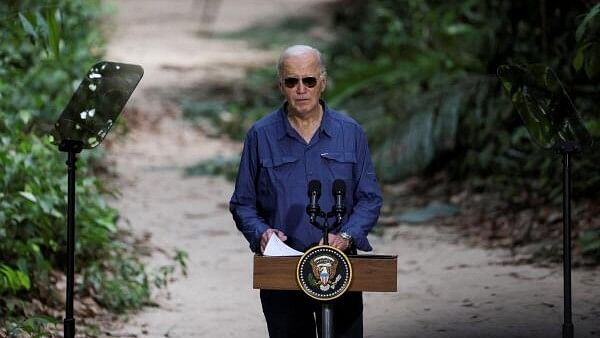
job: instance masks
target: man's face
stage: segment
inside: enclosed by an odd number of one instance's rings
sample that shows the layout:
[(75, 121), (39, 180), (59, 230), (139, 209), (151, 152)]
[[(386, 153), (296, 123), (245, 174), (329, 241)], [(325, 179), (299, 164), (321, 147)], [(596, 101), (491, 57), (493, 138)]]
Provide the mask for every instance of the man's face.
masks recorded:
[(319, 99), (326, 86), (326, 79), (325, 75), (320, 73), (320, 67), (318, 57), (310, 52), (306, 54), (291, 56), (285, 59), (282, 69), (279, 87), (288, 102), (288, 111), (293, 114), (301, 116), (305, 116), (318, 111)]

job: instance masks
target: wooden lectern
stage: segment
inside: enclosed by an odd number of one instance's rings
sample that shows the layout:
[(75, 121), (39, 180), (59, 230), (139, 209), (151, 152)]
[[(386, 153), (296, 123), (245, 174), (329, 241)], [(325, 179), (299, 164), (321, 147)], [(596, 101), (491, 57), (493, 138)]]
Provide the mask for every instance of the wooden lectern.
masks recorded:
[[(350, 285), (348, 291), (381, 292), (397, 292), (397, 256), (385, 255), (349, 255), (353, 273), (353, 277)], [(301, 290), (298, 284), (296, 276), (296, 271), (300, 256), (270, 256), (254, 255), (253, 282), (253, 289), (260, 289), (283, 290)]]

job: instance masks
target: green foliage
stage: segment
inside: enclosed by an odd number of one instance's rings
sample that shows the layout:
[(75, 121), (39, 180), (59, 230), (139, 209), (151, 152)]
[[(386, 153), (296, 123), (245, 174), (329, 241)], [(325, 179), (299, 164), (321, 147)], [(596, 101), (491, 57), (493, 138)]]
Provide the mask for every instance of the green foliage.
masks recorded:
[(579, 239), (581, 246), (583, 254), (595, 257), (596, 259), (600, 260), (600, 228), (595, 230), (589, 230), (582, 234)]
[[(505, 196), (516, 203), (523, 188), (533, 192), (534, 200), (548, 200), (559, 196), (559, 159), (537, 149), (530, 142), (519, 118), (502, 92), (498, 79), (493, 75), (499, 63), (544, 61), (555, 69), (576, 101), (578, 107), (589, 120), (587, 125), (595, 138), (600, 137), (596, 127), (598, 115), (593, 96), (599, 85), (580, 78), (570, 66), (575, 48), (575, 32), (581, 14), (588, 13), (579, 25), (577, 36), (582, 46), (594, 39), (598, 6), (591, 9), (585, 5), (552, 1), (547, 3), (508, 1), (403, 1), (377, 0), (368, 2), (347, 1), (338, 14), (337, 25), (340, 37), (328, 53), (332, 58), (329, 101), (347, 110), (365, 126), (380, 177), (385, 181), (396, 181), (408, 176), (442, 168), (449, 169), (454, 178), (468, 180), (477, 187), (490, 190), (500, 186)], [(600, 188), (597, 173), (600, 159), (597, 152), (586, 155), (575, 169), (575, 190), (578, 196), (588, 195)]]
[[(38, 316), (21, 319), (32, 298), (40, 299), (45, 305), (52, 306), (56, 300), (52, 292), (41, 292), (52, 287), (50, 276), (64, 269), (66, 262), (66, 229), (67, 189), (65, 157), (44, 135), (51, 127), (79, 83), (79, 79), (101, 55), (103, 41), (100, 34), (99, 23), (103, 11), (100, 0), (75, 0), (41, 1), (25, 0), (0, 3), (0, 102), (0, 323), (12, 334), (27, 333), (35, 337), (47, 336), (44, 328), (53, 321), (49, 318)], [(99, 303), (116, 311), (139, 307), (149, 300), (151, 287), (148, 281), (154, 278), (128, 249), (117, 230), (117, 211), (108, 206), (101, 194), (105, 189), (91, 171), (90, 160), (94, 156), (93, 152), (80, 154), (77, 164), (76, 200), (76, 270), (84, 277), (84, 284), (76, 287), (77, 296), (90, 291)]]
[(596, 78), (600, 73), (600, 4), (596, 4), (587, 14), (577, 28), (576, 35), (578, 46), (573, 62), (573, 66), (578, 70), (583, 69), (589, 78)]
[(187, 276), (187, 261), (189, 257), (188, 253), (185, 251), (180, 249), (176, 249), (175, 251), (175, 255), (173, 256), (173, 260), (178, 264), (184, 276)]
[[(24, 31), (27, 33), (32, 41), (39, 41), (43, 43), (47, 53), (52, 53), (52, 57), (59, 58), (60, 42), (60, 26), (59, 22), (61, 13), (59, 9), (50, 7), (49, 7), (42, 11), (40, 10), (24, 14), (19, 12), (18, 16)], [(30, 18), (26, 17), (28, 14)]]
[[(371, 1), (343, 0), (334, 13), (336, 41), (323, 48), (328, 67), (328, 86), (325, 96), (330, 106), (347, 112), (365, 127), (379, 178), (384, 182), (395, 182), (413, 175), (427, 175), (440, 169), (448, 172), (450, 178), (464, 183), (476, 191), (499, 192), (501, 197), (516, 208), (558, 201), (562, 194), (560, 157), (533, 144), (521, 119), (502, 90), (496, 71), (500, 64), (543, 63), (552, 68), (573, 100), (595, 144), (594, 149), (574, 158), (573, 175), (573, 197), (592, 199), (600, 188), (600, 152), (596, 151), (600, 138), (600, 117), (597, 105), (597, 94), (600, 90), (597, 80), (600, 58), (600, 4), (592, 5), (588, 2), (477, 0), (375, 0)], [(183, 103), (185, 114), (215, 134), (225, 134), (240, 140), (253, 122), (275, 108), (281, 101), (273, 68), (251, 71), (244, 83), (204, 89), (205, 96)], [(233, 173), (224, 159), (218, 158), (187, 169), (202, 174)], [(285, 44), (293, 44), (298, 39), (292, 36)]]
[(133, 254), (119, 250), (114, 251), (107, 260), (93, 262), (86, 267), (83, 272), (84, 280), (83, 285), (85, 289), (90, 290), (98, 303), (116, 313), (122, 313), (130, 309), (138, 309), (149, 303), (153, 288), (161, 289), (166, 287), (176, 271), (178, 266), (184, 276), (187, 276), (187, 263), (188, 255), (184, 250), (176, 249), (172, 258), (177, 265), (170, 264), (158, 267), (155, 271), (148, 271), (145, 265)]
[(42, 315), (37, 315), (21, 320), (7, 321), (6, 326), (6, 332), (9, 337), (21, 337), (25, 334), (31, 338), (43, 338), (48, 336), (47, 327), (51, 325), (57, 325), (59, 322), (55, 319), (51, 317)]
[(84, 272), (84, 285), (94, 290), (98, 303), (115, 312), (121, 313), (128, 309), (134, 309), (142, 307), (150, 298), (151, 293), (149, 281), (149, 276), (144, 265), (131, 255), (124, 257), (112, 257), (112, 259), (102, 262), (95, 262), (87, 266)]
[[(549, 151), (542, 151), (532, 143), (522, 122), (503, 93), (495, 75), (498, 65), (505, 63), (544, 63), (553, 68), (574, 100), (597, 147), (600, 138), (599, 125), (600, 117), (596, 102), (600, 86), (596, 80), (600, 67), (600, 5), (591, 6), (583, 2), (543, 1), (539, 2), (488, 0), (425, 1), (415, 0), (378, 0), (366, 2), (350, 0), (339, 10), (337, 26), (340, 37), (328, 54), (332, 56), (330, 101), (348, 110), (366, 127), (379, 176), (385, 181), (397, 181), (410, 175), (423, 174), (442, 169), (448, 171), (452, 178), (468, 183), (478, 190), (499, 191), (504, 199), (517, 207), (558, 200), (561, 195), (560, 172), (560, 158)], [(574, 168), (574, 194), (577, 198), (594, 197), (600, 186), (600, 153), (593, 148), (582, 156), (576, 156)], [(581, 238), (584, 254), (596, 255), (600, 239), (595, 232), (589, 232)]]
[[(63, 156), (46, 138), (39, 138), (33, 135), (15, 135), (12, 139), (6, 138), (0, 144), (0, 155), (3, 199), (0, 203), (2, 207), (1, 216), (4, 220), (2, 230), (4, 239), (0, 244), (0, 257), (5, 260), (10, 260), (21, 269), (33, 273), (40, 283), (52, 267), (60, 267), (64, 260), (66, 241), (64, 237), (66, 220), (63, 214), (66, 209), (66, 200), (67, 186)], [(78, 194), (77, 207), (78, 242), (76, 248), (80, 259), (84, 261), (103, 259), (111, 247), (111, 239), (115, 233), (116, 211), (108, 207), (102, 197), (98, 194), (99, 182), (91, 177), (85, 177), (86, 169), (85, 162), (81, 162), (76, 188)]]
[[(555, 1), (545, 3), (491, 0), (422, 1), (418, 0), (380, 0), (370, 1), (346, 0), (337, 10), (335, 23), (337, 40), (325, 50), (330, 75), (326, 98), (332, 107), (347, 111), (365, 127), (379, 176), (384, 182), (397, 181), (412, 175), (443, 169), (449, 170), (452, 178), (469, 181), (475, 189), (494, 190), (501, 186), (504, 197), (514, 203), (523, 203), (521, 191), (528, 190), (533, 201), (552, 200), (560, 196), (560, 165), (552, 153), (538, 150), (530, 141), (520, 119), (503, 93), (495, 71), (502, 63), (544, 61), (555, 70), (586, 120), (586, 125), (596, 140), (600, 137), (597, 108), (594, 103), (594, 95), (600, 88), (597, 83), (581, 77), (572, 66), (575, 50), (582, 50), (582, 60), (592, 64), (599, 55), (584, 47), (597, 40), (598, 5), (591, 8), (583, 3), (574, 4)], [(209, 88), (204, 96), (182, 104), (186, 115), (215, 134), (223, 133), (240, 140), (252, 123), (273, 109), (282, 100), (275, 83), (275, 71), (271, 68), (251, 72), (245, 84)], [(600, 178), (597, 174), (600, 153), (593, 152), (578, 160), (574, 172), (575, 196), (591, 195), (600, 188)], [(201, 170), (223, 172), (206, 162)]]
[[(332, 105), (345, 108), (363, 124), (369, 136), (370, 146), (381, 178), (385, 181), (395, 181), (420, 172), (428, 168), (434, 161), (457, 147), (457, 138), (462, 118), (473, 105), (480, 121), (491, 118), (480, 116), (487, 103), (477, 95), (495, 85), (495, 81), (484, 75), (485, 65), (480, 59), (481, 53), (479, 49), (490, 44), (488, 40), (495, 23), (486, 21), (473, 12), (474, 1), (442, 3), (417, 1), (376, 1), (372, 3), (352, 2), (341, 11), (338, 18), (342, 35), (329, 53), (332, 57), (331, 79), (327, 97)], [(496, 9), (482, 6), (481, 11), (492, 11)], [(361, 24), (356, 24), (359, 16), (363, 18)], [(376, 40), (370, 36), (382, 36)]]
[[(92, 6), (99, 6), (98, 1), (65, 1), (46, 6), (35, 6), (28, 1), (0, 5), (4, 13), (8, 15), (0, 24), (3, 43), (0, 47), (0, 70), (3, 80), (0, 84), (0, 163), (1, 196), (0, 205), (0, 261), (6, 262), (31, 278), (34, 285), (41, 285), (48, 282), (48, 273), (53, 269), (61, 269), (65, 260), (65, 245), (64, 230), (66, 221), (63, 214), (66, 209), (66, 186), (64, 158), (40, 133), (61, 112), (57, 110), (67, 102), (77, 79), (94, 57), (89, 51), (89, 42), (93, 39), (94, 33), (81, 33), (95, 23), (96, 10)], [(106, 226), (115, 221), (116, 212), (107, 206), (98, 194), (99, 182), (92, 178), (84, 178), (87, 173), (86, 160), (80, 160), (78, 164), (80, 169), (77, 183), (78, 197), (78, 235), (77, 249), (82, 261), (99, 259), (110, 245), (109, 236), (115, 230)], [(61, 27), (66, 28), (61, 34)]]
[[(46, 131), (68, 101), (81, 76), (101, 55), (103, 41), (98, 28), (101, 11), (100, 0), (89, 0), (40, 2), (28, 0), (0, 4), (0, 12), (3, 16), (0, 26), (0, 37), (3, 42), (0, 51), (0, 92), (2, 96), (0, 103), (0, 109), (3, 118), (0, 124), (0, 131), (21, 128)], [(29, 117), (29, 121), (16, 123), (24, 117)]]
[(3, 264), (0, 264), (0, 293), (7, 292), (15, 293), (21, 289), (30, 290), (31, 284), (29, 277), (21, 271), (15, 270)]
[[(552, 68), (574, 101), (596, 146), (581, 156), (575, 156), (573, 171), (573, 195), (577, 198), (594, 197), (600, 188), (600, 152), (596, 151), (600, 136), (600, 117), (597, 105), (597, 97), (600, 87), (597, 79), (600, 68), (600, 4), (555, 0), (535, 1), (477, 0), (376, 0), (370, 1), (344, 0), (334, 13), (336, 41), (324, 48), (329, 73), (326, 99), (332, 107), (346, 111), (365, 127), (379, 177), (385, 182), (395, 182), (412, 175), (426, 175), (434, 171), (446, 170), (452, 179), (461, 181), (477, 191), (497, 192), (513, 206), (520, 207), (558, 201), (561, 195), (560, 157), (533, 144), (519, 116), (503, 92), (496, 71), (500, 64), (543, 63)], [(203, 123), (211, 125), (214, 133), (225, 133), (239, 140), (255, 120), (272, 110), (282, 100), (275, 85), (275, 72), (270, 69), (252, 72), (245, 85), (224, 86), (206, 92), (214, 104), (186, 108), (192, 115), (203, 116)], [(197, 170), (203, 173), (224, 173), (225, 167), (221, 159), (201, 164)], [(587, 248), (594, 248), (599, 240), (594, 236)], [(288, 39), (286, 46), (297, 41), (296, 37)]]

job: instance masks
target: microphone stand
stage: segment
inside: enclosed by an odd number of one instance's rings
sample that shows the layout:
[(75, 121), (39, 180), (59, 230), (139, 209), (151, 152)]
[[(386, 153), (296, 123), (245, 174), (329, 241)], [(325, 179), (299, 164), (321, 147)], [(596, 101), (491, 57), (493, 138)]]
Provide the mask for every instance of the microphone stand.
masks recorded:
[[(318, 208), (312, 209), (306, 208), (310, 216), (311, 210), (315, 217), (311, 217), (310, 222), (311, 224), (319, 229), (323, 231), (323, 245), (329, 245), (328, 236), (330, 231), (337, 229), (341, 224), (341, 222), (345, 213), (345, 208), (338, 210), (333, 206), (332, 211), (326, 214)], [(333, 304), (327, 301), (321, 301), (321, 315), (322, 313), (321, 331), (324, 338), (334, 338), (334, 328), (333, 324), (334, 320), (334, 311)], [(327, 219), (336, 216), (334, 223), (330, 226)], [(323, 224), (321, 224), (317, 221), (317, 217), (320, 217), (324, 219)]]

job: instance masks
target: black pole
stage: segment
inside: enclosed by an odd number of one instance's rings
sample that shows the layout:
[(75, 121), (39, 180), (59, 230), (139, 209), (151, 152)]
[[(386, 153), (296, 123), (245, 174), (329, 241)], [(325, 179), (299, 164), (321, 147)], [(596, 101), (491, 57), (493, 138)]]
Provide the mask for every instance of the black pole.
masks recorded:
[(64, 338), (74, 338), (75, 336), (74, 302), (74, 263), (75, 241), (75, 212), (76, 162), (76, 154), (82, 150), (83, 142), (66, 140), (59, 145), (59, 151), (68, 152), (68, 158), (66, 162), (68, 175), (67, 212), (67, 256), (66, 279), (67, 283), (66, 294), (66, 308), (64, 322)]
[(329, 233), (329, 226), (327, 218), (325, 218), (323, 226), (324, 227), (323, 232), (323, 244), (325, 245), (329, 245), (328, 237)]
[(68, 151), (68, 159), (66, 163), (68, 168), (68, 205), (67, 210), (68, 214), (67, 219), (67, 275), (66, 304), (66, 313), (64, 321), (64, 338), (74, 338), (75, 334), (75, 321), (73, 312), (74, 296), (74, 257), (75, 235), (75, 189), (76, 181), (75, 177), (76, 167), (76, 153), (72, 151)]
[[(321, 322), (321, 331), (324, 338), (334, 338), (333, 317), (333, 305), (326, 301), (322, 301)], [(329, 226), (327, 218), (325, 217), (323, 227), (323, 245), (329, 245), (328, 237), (329, 233)]]
[[(323, 245), (329, 245), (328, 236), (331, 231), (335, 231), (341, 224), (342, 218), (346, 208), (342, 208), (342, 217), (337, 217), (331, 227), (328, 222), (328, 218), (338, 215), (335, 209), (328, 213), (320, 211), (317, 216), (324, 218), (323, 224), (319, 224), (316, 218), (311, 219), (310, 223), (321, 230), (322, 230), (323, 240)], [(321, 312), (321, 333), (323, 338), (334, 338), (334, 305), (331, 303), (326, 301), (322, 301)], [(307, 208), (307, 213), (310, 215), (316, 211), (309, 209), (310, 205)]]
[(321, 331), (322, 331), (323, 338), (334, 338), (333, 314), (333, 305), (329, 302), (323, 301), (322, 304), (322, 324), (321, 322), (322, 327)]
[(572, 321), (572, 315), (571, 274), (571, 182), (570, 149), (565, 149), (563, 152), (563, 262), (564, 284), (564, 321), (562, 327), (562, 338), (574, 338), (574, 327)]

